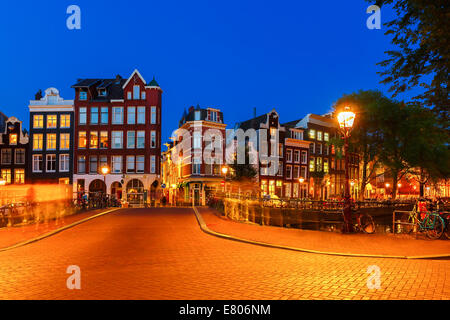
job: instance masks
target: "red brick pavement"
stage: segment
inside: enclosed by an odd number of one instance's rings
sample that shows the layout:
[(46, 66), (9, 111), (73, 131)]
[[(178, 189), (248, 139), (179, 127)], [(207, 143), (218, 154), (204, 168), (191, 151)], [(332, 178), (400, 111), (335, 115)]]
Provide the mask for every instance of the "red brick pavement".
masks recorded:
[(300, 248), (310, 250), (341, 253), (376, 255), (405, 256), (440, 255), (446, 254), (450, 256), (450, 241), (446, 240), (429, 240), (422, 236), (418, 239), (412, 236), (406, 235), (378, 234), (366, 235), (368, 234), (343, 234), (335, 232), (329, 232), (291, 229), (236, 222), (216, 215), (214, 210), (207, 208), (197, 208), (210, 230), (250, 240)]
[(18, 243), (32, 239), (62, 227), (81, 220), (92, 216), (99, 213), (105, 210), (101, 209), (97, 209), (75, 214), (62, 218), (56, 220), (52, 220), (45, 222), (24, 225), (20, 226), (16, 226), (0, 228), (0, 249), (8, 247)]
[[(19, 248), (0, 253), (0, 299), (236, 299), (450, 299), (450, 262), (441, 260), (413, 260), (366, 258), (352, 258), (295, 252), (251, 245), (213, 237), (200, 230), (192, 209), (157, 208), (153, 209), (123, 209), (89, 221), (45, 239)], [(66, 270), (69, 265), (78, 265), (81, 269), (81, 290), (69, 290), (66, 286)], [(381, 289), (368, 289), (366, 268), (371, 265), (378, 265), (381, 271)]]

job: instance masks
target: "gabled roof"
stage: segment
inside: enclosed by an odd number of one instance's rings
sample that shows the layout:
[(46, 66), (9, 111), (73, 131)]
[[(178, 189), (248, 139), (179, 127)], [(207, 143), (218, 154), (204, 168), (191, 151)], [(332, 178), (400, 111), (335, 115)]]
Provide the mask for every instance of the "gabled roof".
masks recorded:
[(125, 83), (122, 87), (123, 90), (126, 86), (127, 86), (129, 82), (134, 76), (136, 74), (140, 77), (144, 84), (146, 84), (146, 82), (144, 78), (142, 76), (136, 68), (131, 75), (126, 81)]

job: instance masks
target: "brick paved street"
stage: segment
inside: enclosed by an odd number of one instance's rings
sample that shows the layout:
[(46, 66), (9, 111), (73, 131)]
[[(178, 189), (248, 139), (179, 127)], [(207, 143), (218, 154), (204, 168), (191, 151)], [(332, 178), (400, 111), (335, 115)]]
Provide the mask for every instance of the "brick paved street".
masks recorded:
[[(432, 299), (450, 299), (450, 260), (411, 260), (339, 257), (295, 252), (261, 247), (217, 238), (206, 234), (200, 230), (191, 208), (166, 209), (124, 209), (90, 221), (33, 244), (0, 253), (0, 299), (215, 299)], [(66, 288), (66, 268), (70, 265), (78, 265), (81, 269), (81, 290), (70, 290)], [(368, 289), (366, 283), (369, 275), (365, 272), (370, 265), (378, 265), (381, 270), (381, 289)]]

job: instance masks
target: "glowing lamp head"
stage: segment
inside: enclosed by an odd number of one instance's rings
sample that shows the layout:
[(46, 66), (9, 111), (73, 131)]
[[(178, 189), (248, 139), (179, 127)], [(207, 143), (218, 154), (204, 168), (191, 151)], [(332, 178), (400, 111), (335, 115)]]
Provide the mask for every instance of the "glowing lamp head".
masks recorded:
[(302, 177), (300, 179), (299, 177), (299, 182), (302, 183), (306, 180)]
[(353, 181), (351, 181), (350, 184), (352, 186), (354, 186), (355, 182)]
[(6, 185), (6, 180), (0, 180), (0, 186)]
[(390, 185), (391, 184), (387, 183), (385, 185), (388, 189)]
[(345, 107), (344, 111), (340, 112), (337, 117), (341, 129), (351, 129), (353, 126), (354, 121), (355, 117), (355, 113), (351, 111), (349, 107)]
[(223, 174), (225, 174), (226, 175), (228, 171), (228, 167), (224, 166), (225, 167), (221, 167), (223, 168), (221, 169)]
[(105, 166), (104, 165), (101, 169), (102, 174), (105, 175), (109, 173), (109, 167)]
[(172, 184), (171, 187), (174, 189), (176, 189), (176, 184)]
[(400, 188), (402, 185), (403, 184), (399, 183), (396, 185)]

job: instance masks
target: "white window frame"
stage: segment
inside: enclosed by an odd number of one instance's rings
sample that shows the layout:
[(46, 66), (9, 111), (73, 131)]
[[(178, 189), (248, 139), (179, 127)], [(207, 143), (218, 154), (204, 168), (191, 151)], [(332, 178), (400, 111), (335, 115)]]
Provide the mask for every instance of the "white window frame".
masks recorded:
[(70, 157), (69, 154), (60, 154), (59, 157), (59, 171), (62, 172), (69, 172), (70, 160), (69, 162)]

